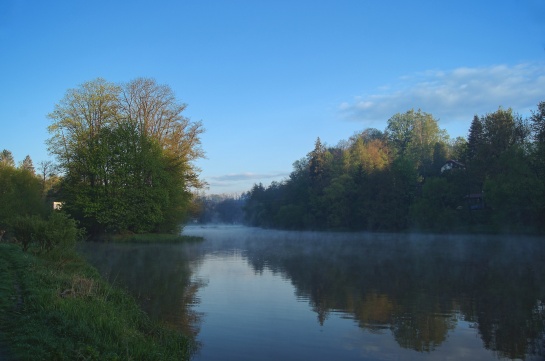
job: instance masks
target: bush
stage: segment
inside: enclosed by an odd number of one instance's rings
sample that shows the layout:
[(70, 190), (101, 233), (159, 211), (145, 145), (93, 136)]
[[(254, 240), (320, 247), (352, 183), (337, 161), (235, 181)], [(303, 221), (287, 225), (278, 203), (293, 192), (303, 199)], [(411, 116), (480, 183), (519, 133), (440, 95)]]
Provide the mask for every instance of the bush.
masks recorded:
[(15, 239), (22, 244), (24, 251), (27, 251), (29, 245), (35, 242), (43, 236), (45, 232), (45, 221), (41, 217), (37, 216), (20, 216), (13, 219), (10, 223), (10, 227), (12, 232)]
[(13, 217), (18, 217), (26, 215), (43, 215), (47, 214), (48, 210), (42, 198), (42, 186), (40, 179), (29, 171), (7, 166), (0, 165), (0, 229), (9, 225), (3, 222), (8, 220)]
[(77, 222), (69, 217), (66, 213), (58, 211), (53, 211), (45, 221), (42, 217), (36, 216), (20, 216), (13, 219), (10, 223), (10, 227), (14, 237), (21, 243), (24, 251), (27, 251), (30, 244), (37, 243), (42, 251), (50, 251), (55, 248), (60, 250), (73, 249), (77, 240), (82, 236), (83, 230), (77, 228)]
[(54, 248), (71, 249), (74, 247), (77, 240), (83, 236), (83, 229), (79, 229), (75, 220), (69, 217), (66, 213), (59, 211), (54, 211), (49, 217), (45, 227), (44, 237), (43, 238), (46, 243), (46, 248), (50, 249)]

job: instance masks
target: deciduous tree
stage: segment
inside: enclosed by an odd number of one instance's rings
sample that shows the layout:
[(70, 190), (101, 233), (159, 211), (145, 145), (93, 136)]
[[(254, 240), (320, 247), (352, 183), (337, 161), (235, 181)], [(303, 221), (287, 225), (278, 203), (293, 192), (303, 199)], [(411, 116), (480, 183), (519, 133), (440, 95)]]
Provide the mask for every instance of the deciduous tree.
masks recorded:
[(71, 166), (72, 156), (83, 149), (92, 152), (98, 141), (97, 136), (102, 128), (114, 123), (120, 118), (118, 102), (118, 97), (120, 90), (118, 86), (99, 77), (98, 79), (84, 83), (78, 88), (68, 90), (65, 95), (55, 107), (54, 111), (47, 116), (53, 121), (47, 129), (51, 135), (47, 142), (49, 152), (54, 155), (62, 168), (67, 168)]
[(49, 116), (53, 121), (48, 129), (52, 135), (48, 142), (50, 152), (56, 156), (64, 173), (64, 193), (67, 210), (78, 217), (92, 233), (129, 230), (135, 232), (164, 231), (176, 231), (188, 209), (191, 197), (191, 188), (203, 186), (193, 161), (203, 155), (199, 137), (203, 130), (200, 122), (194, 123), (180, 114), (186, 106), (177, 102), (169, 86), (159, 85), (152, 79), (138, 79), (120, 86), (101, 79), (96, 79), (68, 92)]
[(204, 153), (201, 147), (200, 136), (204, 131), (201, 122), (192, 122), (182, 114), (188, 105), (178, 102), (172, 89), (167, 85), (158, 84), (154, 79), (146, 78), (138, 78), (121, 86), (121, 93), (119, 99), (119, 104), (121, 116), (129, 120), (137, 125), (140, 133), (155, 140), (166, 150), (176, 163), (182, 163), (185, 168), (184, 178), (190, 185), (198, 188), (203, 186), (198, 176), (199, 170), (192, 162), (197, 159), (203, 157)]
[(439, 142), (447, 143), (448, 137), (446, 131), (439, 128), (437, 121), (432, 115), (421, 111), (410, 110), (405, 113), (395, 115), (389, 119), (386, 131), (387, 136), (396, 151), (397, 156), (406, 157), (412, 161), (416, 166), (420, 173), (425, 176), (430, 173), (433, 160), (433, 155), (435, 144)]

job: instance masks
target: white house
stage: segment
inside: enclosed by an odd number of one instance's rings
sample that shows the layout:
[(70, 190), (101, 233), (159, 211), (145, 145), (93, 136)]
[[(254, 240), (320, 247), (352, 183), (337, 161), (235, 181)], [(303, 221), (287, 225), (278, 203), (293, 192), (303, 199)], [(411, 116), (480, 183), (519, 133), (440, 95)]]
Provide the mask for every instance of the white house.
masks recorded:
[(63, 202), (53, 202), (53, 209), (56, 210), (61, 210), (62, 206), (63, 206)]

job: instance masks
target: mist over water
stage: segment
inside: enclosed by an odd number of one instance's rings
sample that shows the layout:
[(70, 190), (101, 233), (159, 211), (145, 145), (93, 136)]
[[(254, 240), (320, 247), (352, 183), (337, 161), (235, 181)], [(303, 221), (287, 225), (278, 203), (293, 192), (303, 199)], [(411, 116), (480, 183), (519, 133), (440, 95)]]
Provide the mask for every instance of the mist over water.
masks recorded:
[(192, 227), (185, 227), (184, 234), (203, 236), (205, 241), (175, 245), (140, 245), (84, 244), (83, 252), (109, 279), (128, 288), (151, 316), (195, 336), (202, 346), (195, 360), (291, 360), (310, 359), (317, 360), (468, 359), (477, 360), (512, 359), (542, 359), (544, 355), (545, 330), (545, 248), (543, 239), (523, 237), (407, 235), (399, 234), (298, 232), (265, 230), (242, 227)]

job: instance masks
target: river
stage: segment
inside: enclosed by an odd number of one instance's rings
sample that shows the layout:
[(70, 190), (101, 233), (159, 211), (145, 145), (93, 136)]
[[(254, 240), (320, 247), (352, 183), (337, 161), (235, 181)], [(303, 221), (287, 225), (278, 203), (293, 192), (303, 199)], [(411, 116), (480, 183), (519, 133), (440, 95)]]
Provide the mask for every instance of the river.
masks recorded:
[(545, 352), (545, 239), (529, 237), (300, 232), (277, 231), (231, 226), (206, 227), (187, 226), (182, 233), (204, 237), (204, 241), (161, 245), (87, 243), (81, 246), (82, 252), (110, 281), (127, 288), (138, 300), (148, 315), (195, 337), (201, 345), (193, 360), (457, 360), (461, 359), (482, 360), (513, 359), (543, 360)]

